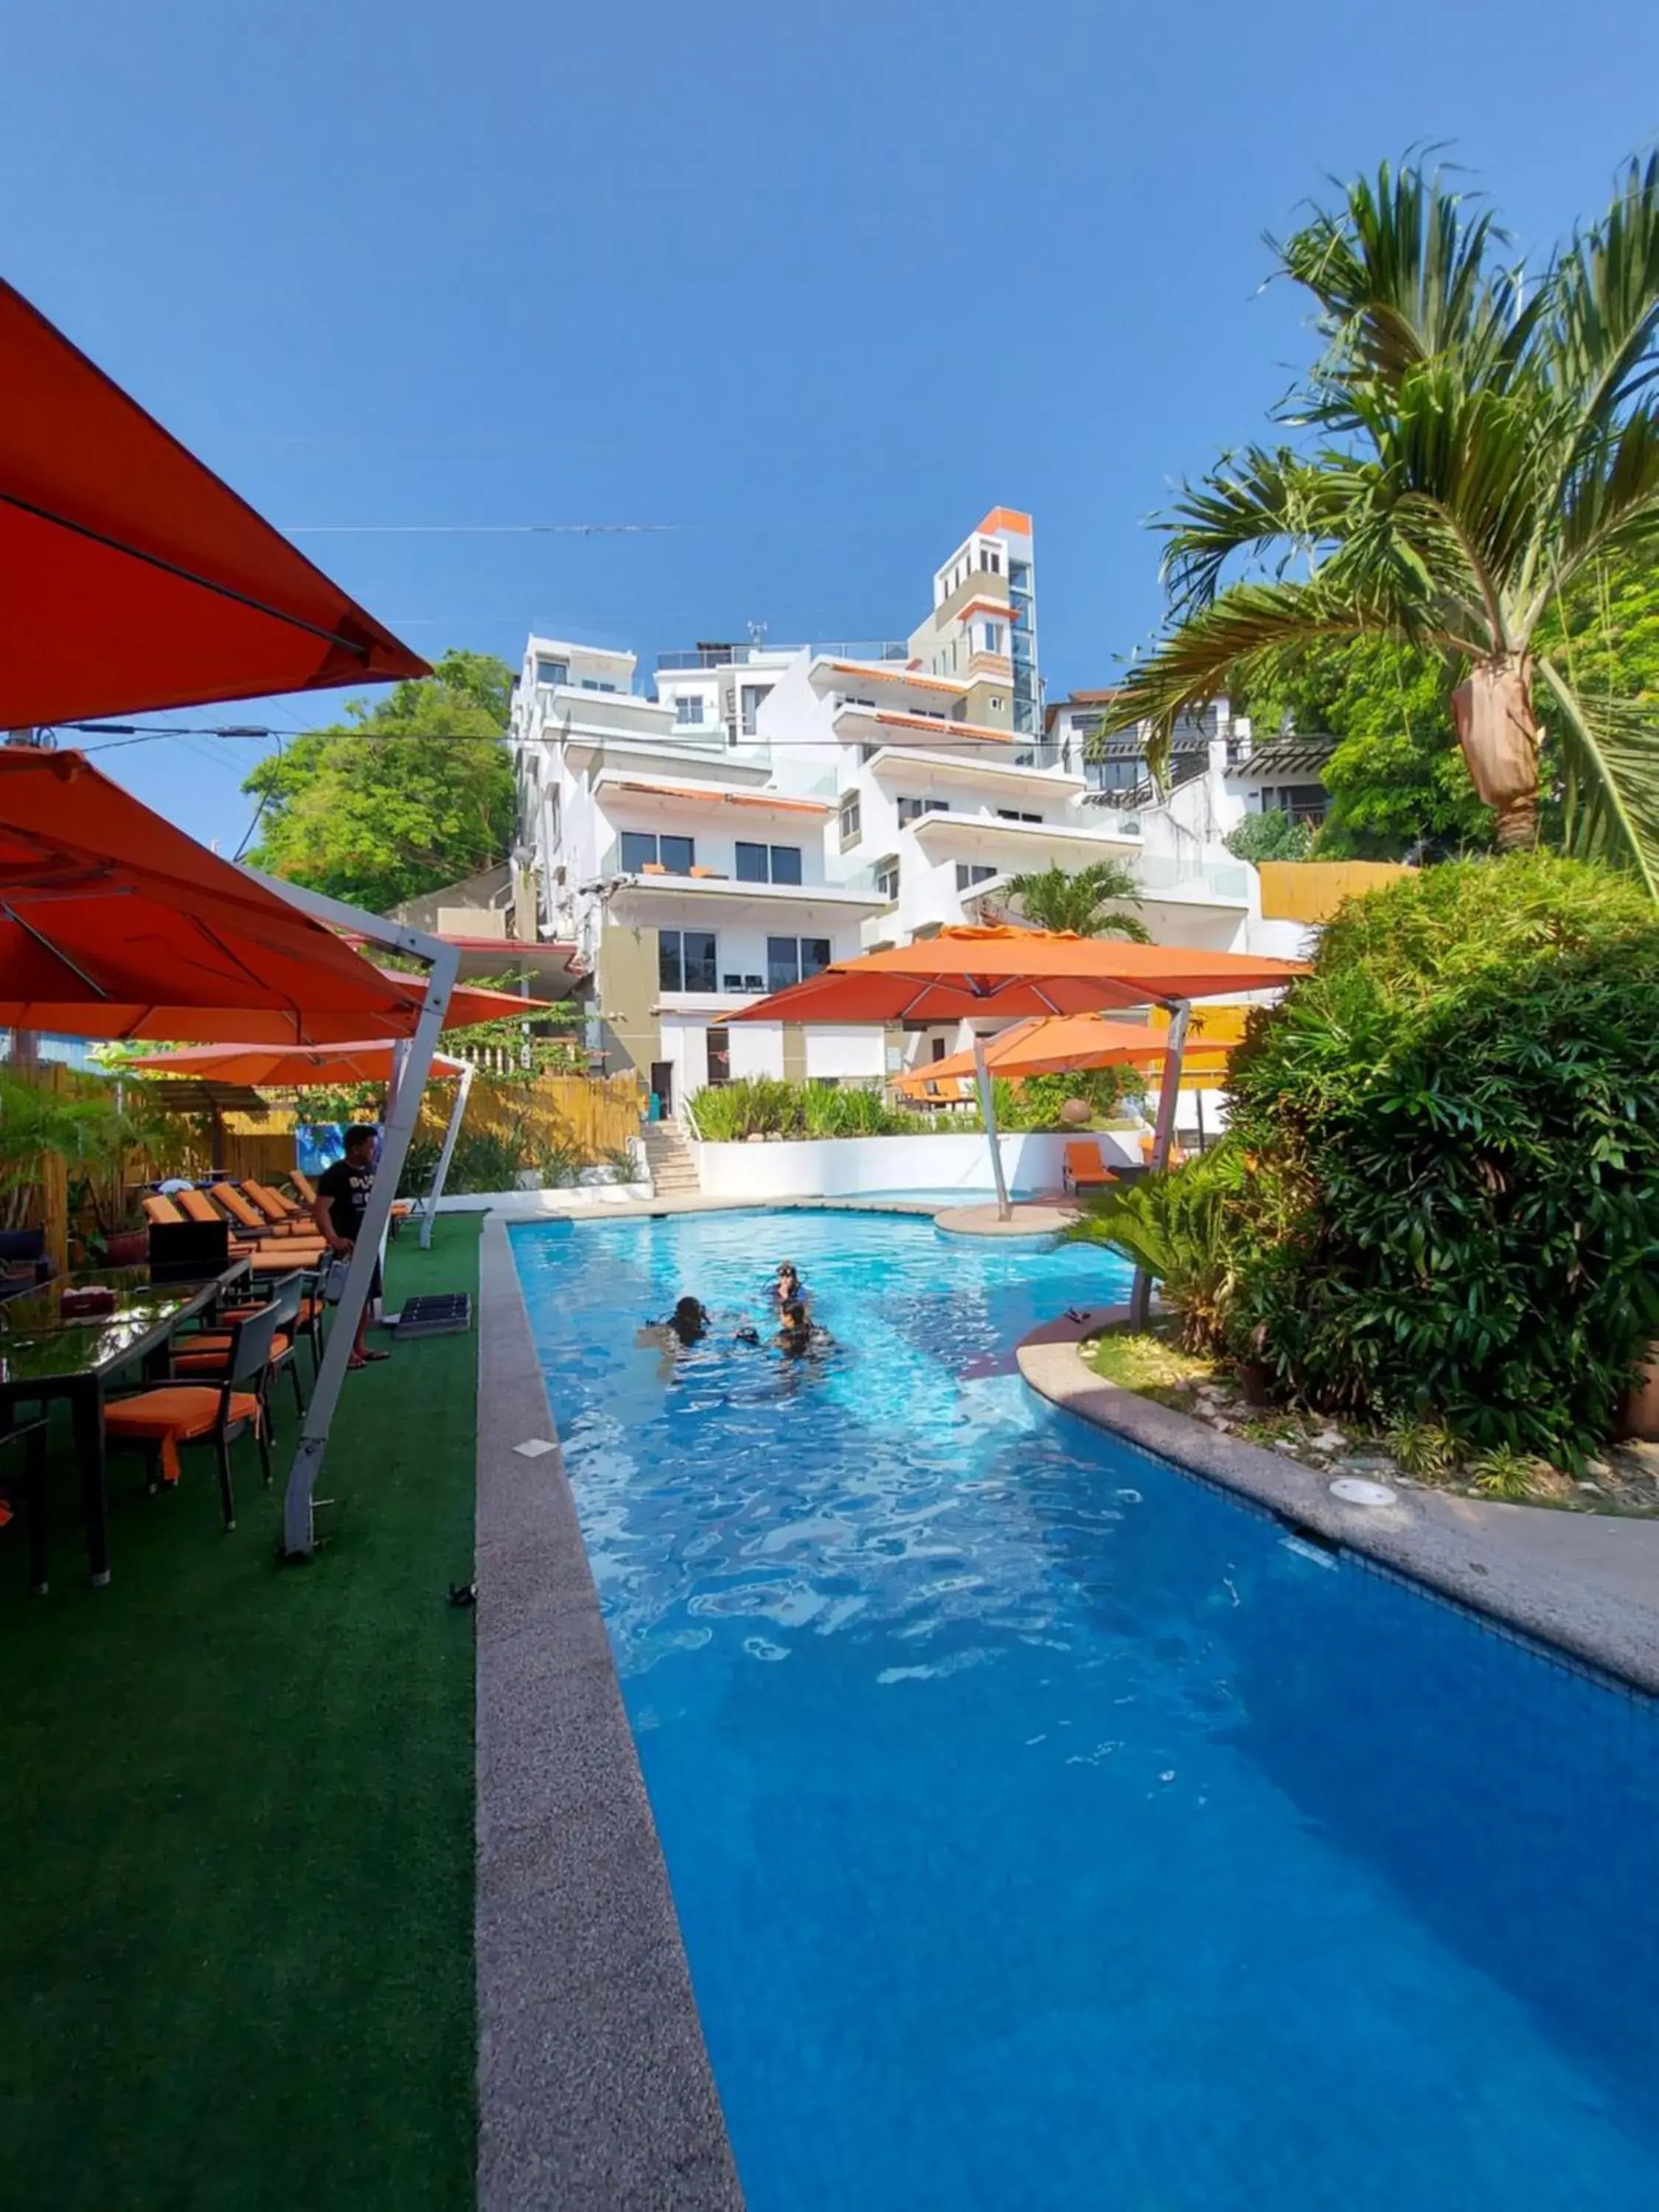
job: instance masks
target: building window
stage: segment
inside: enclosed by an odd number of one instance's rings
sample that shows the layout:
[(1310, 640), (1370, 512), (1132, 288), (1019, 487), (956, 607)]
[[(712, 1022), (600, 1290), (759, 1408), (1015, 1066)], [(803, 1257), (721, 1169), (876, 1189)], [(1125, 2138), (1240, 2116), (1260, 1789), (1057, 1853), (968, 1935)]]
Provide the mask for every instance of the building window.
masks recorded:
[(681, 694), (676, 697), (676, 722), (678, 726), (702, 726), (704, 721), (705, 701), (702, 694)]
[(999, 870), (993, 866), (957, 862), (955, 871), (956, 887), (958, 893), (969, 890), (997, 874)]
[(1008, 573), (1011, 592), (1029, 595), (1031, 589), (1030, 564), (1010, 560)]
[(581, 678), (580, 688), (586, 690), (602, 693), (614, 693), (617, 688), (615, 684), (594, 678)]
[(900, 867), (898, 855), (890, 855), (878, 861), (874, 872), (877, 895), (887, 904), (896, 903), (899, 896)]
[(1000, 654), (1004, 650), (1003, 625), (999, 622), (987, 620), (981, 624), (982, 650), (989, 653)]
[(855, 791), (843, 795), (840, 804), (840, 832), (842, 849), (846, 850), (857, 844), (861, 838), (861, 805), (860, 793)]
[(933, 1061), (937, 1062), (947, 1057), (947, 1041), (943, 1036), (934, 1036), (931, 1041), (931, 1057)]
[(711, 931), (659, 931), (659, 988), (663, 992), (712, 994), (718, 990), (716, 937)]
[(707, 1061), (707, 1078), (709, 1086), (720, 1086), (729, 1083), (731, 1079), (729, 1030), (726, 1026), (711, 1026), (706, 1032)]
[(799, 885), (802, 881), (802, 848), (738, 842), (735, 848), (736, 877), (740, 881)]
[(538, 685), (549, 687), (568, 684), (569, 679), (569, 665), (568, 661), (538, 657), (536, 661), (536, 681)]
[(996, 811), (998, 818), (1026, 823), (1040, 823), (1044, 817), (1038, 812), (999, 808)]
[(898, 820), (901, 826), (909, 823), (927, 812), (950, 811), (948, 802), (939, 798), (901, 797), (898, 801)]
[(987, 556), (988, 568), (992, 574), (1000, 574), (1000, 556), (997, 550), (989, 550)]
[(768, 992), (776, 992), (817, 974), (830, 965), (831, 950), (830, 939), (768, 936)]
[(741, 735), (750, 738), (757, 734), (757, 718), (758, 708), (774, 687), (770, 685), (744, 685), (739, 687), (739, 721)]
[(684, 875), (690, 873), (695, 860), (694, 841), (689, 837), (622, 831), (620, 840), (622, 872), (635, 875), (648, 867), (662, 870), (669, 873)]

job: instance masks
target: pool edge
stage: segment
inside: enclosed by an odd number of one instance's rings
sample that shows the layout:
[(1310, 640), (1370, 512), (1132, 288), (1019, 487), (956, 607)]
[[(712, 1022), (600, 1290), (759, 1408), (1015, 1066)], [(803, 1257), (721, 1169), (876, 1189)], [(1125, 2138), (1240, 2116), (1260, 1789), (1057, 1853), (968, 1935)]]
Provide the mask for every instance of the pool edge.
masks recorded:
[[(1544, 1655), (1587, 1668), (1638, 1692), (1659, 1696), (1659, 1607), (1595, 1580), (1572, 1555), (1586, 1528), (1620, 1528), (1632, 1554), (1649, 1553), (1652, 1588), (1659, 1591), (1659, 1522), (1549, 1514), (1534, 1507), (1468, 1500), (1426, 1489), (1401, 1490), (1393, 1507), (1349, 1507), (1331, 1496), (1324, 1479), (1290, 1458), (1217, 1430), (1104, 1380), (1086, 1365), (1079, 1347), (1084, 1338), (1128, 1313), (1117, 1305), (1042, 1325), (1016, 1348), (1019, 1370), (1028, 1386), (1053, 1405), (1364, 1558), (1541, 1649)], [(1554, 1559), (1536, 1557), (1538, 1528), (1553, 1523)]]
[(533, 1436), (558, 1442), (504, 1220), (492, 1213), (483, 1224), (480, 1266), (477, 1514), (476, 1874), (475, 1936), (478, 2038), (477, 2203), (481, 2212), (618, 2212), (622, 2207), (690, 2212), (740, 2212), (743, 2203), (665, 1869), (560, 1451), (526, 1459), (514, 1448)]

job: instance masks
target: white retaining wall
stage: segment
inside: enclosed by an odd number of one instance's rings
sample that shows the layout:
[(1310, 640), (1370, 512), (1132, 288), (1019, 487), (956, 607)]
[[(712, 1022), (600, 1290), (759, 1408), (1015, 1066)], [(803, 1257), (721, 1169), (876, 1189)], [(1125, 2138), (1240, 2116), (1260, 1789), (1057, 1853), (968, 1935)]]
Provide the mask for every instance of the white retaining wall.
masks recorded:
[[(865, 1196), (908, 1190), (988, 1190), (993, 1184), (988, 1148), (982, 1134), (956, 1134), (703, 1144), (688, 1139), (706, 1198), (757, 1200)], [(1000, 1139), (1005, 1174), (1011, 1193), (1024, 1194), (1061, 1188), (1063, 1146), (1074, 1139), (1056, 1133), (1006, 1134)], [(1090, 1133), (1085, 1140), (1098, 1145), (1108, 1166), (1139, 1164), (1139, 1151), (1130, 1133)]]

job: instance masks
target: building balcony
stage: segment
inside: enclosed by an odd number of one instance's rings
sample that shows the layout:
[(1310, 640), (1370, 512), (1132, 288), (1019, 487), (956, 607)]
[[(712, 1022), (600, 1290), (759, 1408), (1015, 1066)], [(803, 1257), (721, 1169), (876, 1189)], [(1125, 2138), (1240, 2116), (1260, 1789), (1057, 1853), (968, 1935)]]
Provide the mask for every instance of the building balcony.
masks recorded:
[(838, 708), (831, 720), (835, 737), (844, 743), (873, 747), (916, 745), (968, 751), (985, 748), (1006, 752), (1016, 744), (1015, 732), (918, 712), (882, 708), (849, 702)]
[(1106, 858), (1138, 860), (1143, 850), (1139, 838), (1073, 823), (1031, 823), (1002, 820), (993, 814), (945, 812), (926, 813), (908, 827), (930, 862), (957, 859), (994, 863), (1012, 873), (1036, 871), (1055, 860), (1074, 868)]
[(700, 928), (750, 921), (790, 932), (826, 934), (880, 909), (887, 903), (871, 884), (777, 884), (710, 874), (695, 876), (664, 875), (610, 877), (609, 913), (617, 921), (632, 927)]
[(1060, 748), (1045, 744), (1036, 748), (1021, 747), (1038, 756), (1030, 764), (976, 754), (929, 751), (925, 745), (882, 748), (867, 763), (869, 772), (879, 780), (896, 776), (913, 785), (919, 771), (926, 771), (928, 790), (965, 791), (981, 796), (994, 810), (998, 803), (1013, 804), (1026, 797), (1053, 805), (1082, 798), (1086, 787), (1083, 778), (1060, 767)]

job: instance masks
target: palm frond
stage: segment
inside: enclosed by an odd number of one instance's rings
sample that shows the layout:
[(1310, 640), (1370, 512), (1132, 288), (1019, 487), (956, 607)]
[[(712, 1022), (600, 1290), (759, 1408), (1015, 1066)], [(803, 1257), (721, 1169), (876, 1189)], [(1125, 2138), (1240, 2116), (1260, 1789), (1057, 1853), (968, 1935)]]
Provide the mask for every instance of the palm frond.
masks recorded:
[(1224, 456), (1198, 485), (1186, 485), (1173, 508), (1156, 524), (1166, 535), (1162, 571), (1174, 610), (1180, 613), (1208, 604), (1220, 590), (1224, 565), (1233, 555), (1279, 549), (1283, 561), (1314, 550), (1336, 536), (1364, 489), (1360, 471), (1340, 455), (1301, 456), (1288, 449), (1254, 447)]
[(1659, 378), (1659, 154), (1643, 164), (1632, 160), (1604, 217), (1594, 228), (1576, 235), (1559, 260), (1555, 278), (1556, 307), (1549, 356), (1553, 377), (1561, 392), (1576, 397), (1589, 431), (1597, 431)]
[(1583, 568), (1607, 554), (1650, 551), (1659, 558), (1659, 410), (1648, 404), (1630, 414), (1582, 452), (1579, 465), (1563, 494), (1555, 528), (1551, 594), (1565, 587)]
[(1429, 362), (1455, 353), (1484, 385), (1504, 389), (1527, 358), (1545, 311), (1544, 287), (1526, 301), (1514, 274), (1489, 267), (1493, 248), (1507, 242), (1493, 217), (1413, 162), (1351, 182), (1338, 210), (1323, 210), (1276, 250), (1284, 271), (1315, 296), (1328, 349), (1313, 377), (1302, 420), (1316, 419), (1332, 427), (1346, 424), (1352, 381), (1370, 379), (1388, 386)]
[(1591, 701), (1575, 692), (1552, 662), (1543, 659), (1537, 666), (1560, 712), (1553, 718), (1560, 736), (1565, 771), (1565, 842), (1575, 855), (1631, 867), (1640, 876), (1650, 896), (1659, 901), (1659, 706), (1634, 702)]
[(1176, 717), (1249, 684), (1273, 665), (1273, 657), (1283, 649), (1329, 640), (1385, 635), (1438, 644), (1446, 641), (1414, 627), (1412, 601), (1395, 599), (1387, 589), (1329, 592), (1317, 583), (1237, 584), (1188, 619), (1127, 672), (1103, 715), (1102, 735), (1144, 722), (1150, 724), (1147, 751), (1150, 769), (1161, 781), (1167, 771), (1169, 744)]

